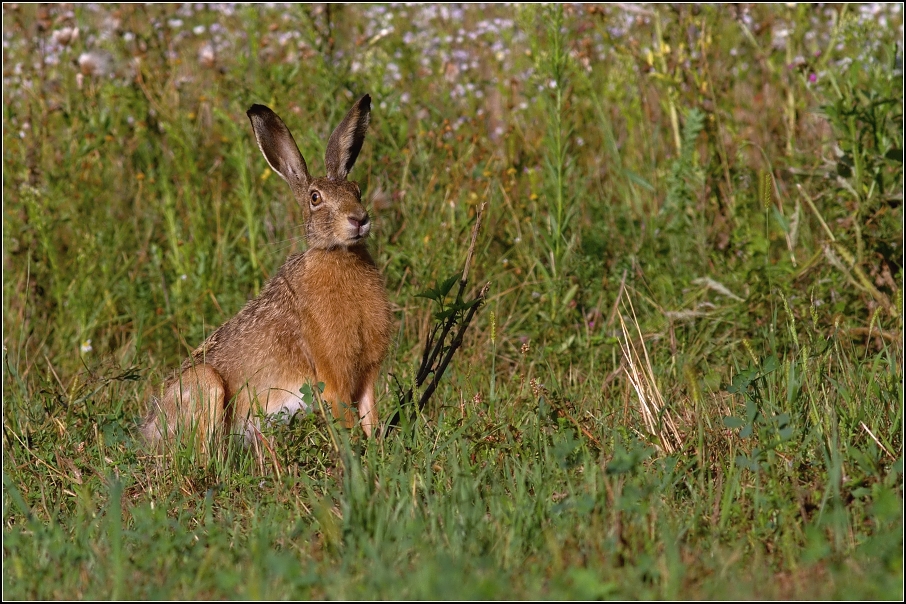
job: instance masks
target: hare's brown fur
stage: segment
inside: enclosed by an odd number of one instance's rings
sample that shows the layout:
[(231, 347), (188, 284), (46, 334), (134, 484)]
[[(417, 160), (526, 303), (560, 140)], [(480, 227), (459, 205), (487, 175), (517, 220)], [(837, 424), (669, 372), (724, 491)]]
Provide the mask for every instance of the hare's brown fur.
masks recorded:
[(382, 277), (364, 243), (371, 224), (361, 202), (358, 184), (345, 180), (361, 148), (370, 113), (370, 98), (366, 95), (356, 104), (332, 135), (327, 147), (327, 178), (312, 178), (288, 130), (278, 116), (259, 104), (248, 111), (259, 146), (272, 168), (288, 182), (303, 210), (308, 250), (289, 257), (257, 298), (249, 302), (241, 311), (211, 334), (192, 354), (165, 386), (161, 398), (154, 403), (142, 431), (153, 442), (173, 435), (181, 425), (208, 436), (232, 425), (250, 427), (249, 420), (260, 412), (274, 414), (283, 409), (291, 411), (301, 406), (300, 387), (306, 383), (325, 383), (324, 399), (330, 402), (334, 414), (350, 428), (355, 422), (352, 405), (356, 404), (364, 431), (370, 435), (378, 420), (375, 411), (375, 382), (391, 338), (391, 313)]

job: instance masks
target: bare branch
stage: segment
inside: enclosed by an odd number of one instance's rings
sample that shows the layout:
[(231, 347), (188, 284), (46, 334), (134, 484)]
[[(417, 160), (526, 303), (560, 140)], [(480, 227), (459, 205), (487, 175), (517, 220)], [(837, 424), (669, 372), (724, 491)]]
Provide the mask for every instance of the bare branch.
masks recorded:
[[(474, 256), (477, 239), (487, 201), (483, 201), (479, 208), (472, 230), (469, 246), (454, 304), (460, 307), (435, 324), (426, 339), (420, 366), (416, 374), (415, 384), (399, 395), (399, 405), (401, 409), (411, 403), (415, 393), (425, 382), (429, 376), (433, 376), (431, 381), (419, 398), (417, 409), (421, 412), (435, 391), (443, 375), (453, 356), (462, 344), (465, 333), (473, 318), (475, 313), (485, 300), (490, 284), (485, 284), (476, 298), (465, 307), (461, 306)], [(400, 418), (399, 409), (388, 422), (385, 433), (398, 425)], [(450, 343), (447, 342), (449, 336), (458, 324), (458, 328)]]

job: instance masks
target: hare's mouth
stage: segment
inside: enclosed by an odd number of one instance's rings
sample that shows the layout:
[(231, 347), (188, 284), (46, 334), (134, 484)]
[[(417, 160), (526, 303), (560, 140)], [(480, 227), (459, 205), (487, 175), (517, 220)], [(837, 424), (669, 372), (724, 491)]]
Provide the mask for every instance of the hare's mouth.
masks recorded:
[(371, 223), (370, 222), (354, 227), (350, 228), (349, 233), (349, 239), (355, 242), (359, 241), (365, 238), (369, 234), (371, 227)]
[(367, 233), (349, 233), (346, 237), (343, 245), (349, 246), (352, 245), (356, 245), (364, 241), (367, 237)]

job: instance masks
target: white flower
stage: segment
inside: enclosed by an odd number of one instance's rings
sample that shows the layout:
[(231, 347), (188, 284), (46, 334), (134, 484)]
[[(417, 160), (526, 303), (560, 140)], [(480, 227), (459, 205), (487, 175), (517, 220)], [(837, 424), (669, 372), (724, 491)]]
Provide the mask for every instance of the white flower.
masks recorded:
[(214, 67), (216, 63), (216, 55), (213, 47), (210, 43), (206, 43), (198, 49), (198, 57), (199, 63), (205, 67)]
[(66, 27), (59, 30), (54, 31), (52, 35), (54, 41), (62, 46), (66, 46), (78, 39), (79, 33), (79, 29), (77, 28)]
[(89, 338), (81, 343), (80, 349), (83, 354), (85, 354), (92, 351), (91, 339)]
[(113, 60), (109, 53), (102, 51), (90, 51), (80, 55), (78, 59), (78, 63), (81, 73), (85, 75), (102, 77), (108, 74), (112, 69), (112, 64)]

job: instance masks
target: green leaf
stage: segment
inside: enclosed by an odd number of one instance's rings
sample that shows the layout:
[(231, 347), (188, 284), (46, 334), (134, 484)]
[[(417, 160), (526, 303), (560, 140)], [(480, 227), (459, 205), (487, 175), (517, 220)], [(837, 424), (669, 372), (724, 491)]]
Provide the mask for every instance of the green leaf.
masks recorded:
[(903, 162), (903, 150), (899, 148), (892, 147), (885, 153), (884, 157), (889, 160), (896, 161), (902, 164)]
[(755, 402), (751, 399), (746, 399), (746, 417), (749, 422), (753, 422), (758, 414), (758, 408)]
[(741, 468), (748, 469), (752, 471), (757, 471), (759, 468), (758, 462), (744, 455), (740, 455), (736, 457), (735, 462), (736, 466)]
[(300, 391), (304, 403), (309, 403), (313, 400), (313, 392), (310, 383), (306, 383), (301, 386)]
[(763, 376), (773, 372), (774, 371), (779, 368), (780, 364), (776, 355), (772, 355), (763, 361), (761, 375)]
[(459, 271), (444, 281), (437, 289), (438, 293), (443, 297), (447, 295), (457, 281), (460, 280), (461, 274)]
[(722, 419), (725, 427), (732, 429), (739, 428), (745, 425), (745, 421), (740, 418), (732, 416), (727, 416)]
[(449, 317), (456, 312), (457, 308), (448, 308), (448, 309), (438, 312), (433, 315), (436, 320), (442, 321)]
[(574, 284), (567, 292), (564, 297), (561, 303), (564, 308), (570, 303), (575, 296), (579, 288), (579, 284)]
[(641, 186), (649, 191), (654, 192), (655, 188), (646, 180), (631, 170), (626, 169), (623, 171), (628, 180)]
[(727, 386), (726, 391), (732, 394), (743, 393), (747, 390), (749, 386), (756, 378), (758, 374), (757, 369), (753, 368), (749, 368), (738, 373), (733, 379), (731, 385)]
[(451, 305), (450, 309), (456, 311), (462, 311), (467, 310), (473, 306), (475, 300), (469, 302), (459, 302), (461, 303)]
[(430, 299), (436, 301), (440, 301), (442, 296), (438, 290), (434, 288), (429, 289), (424, 291), (417, 294), (416, 293), (416, 297), (421, 297)]

